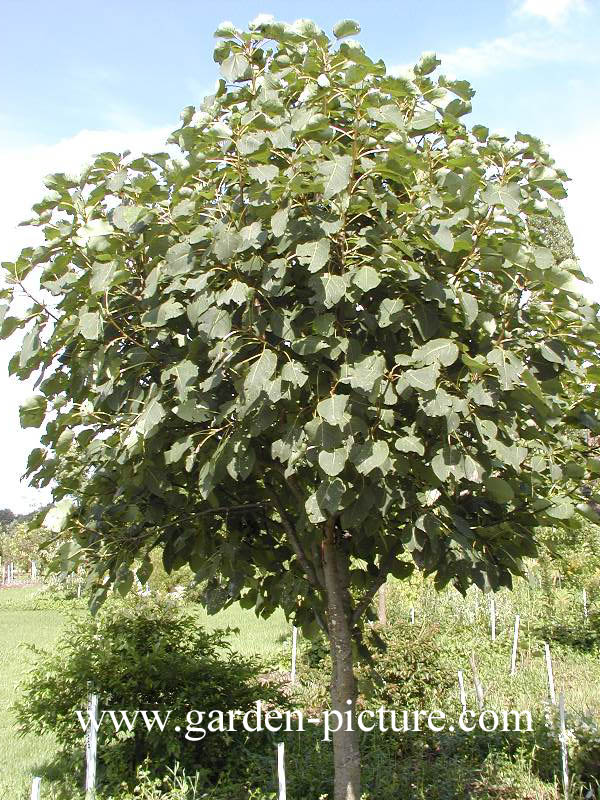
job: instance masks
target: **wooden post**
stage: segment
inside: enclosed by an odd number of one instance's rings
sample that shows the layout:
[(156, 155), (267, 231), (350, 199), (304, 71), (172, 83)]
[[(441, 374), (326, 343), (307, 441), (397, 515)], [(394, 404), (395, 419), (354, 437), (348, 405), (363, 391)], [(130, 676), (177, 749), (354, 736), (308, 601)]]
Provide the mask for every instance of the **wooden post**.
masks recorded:
[(588, 615), (587, 594), (585, 587), (582, 592), (583, 600), (583, 606), (584, 622), (587, 623), (588, 621)]
[(520, 616), (517, 614), (515, 617), (514, 635), (511, 662), (511, 671), (510, 673), (513, 677), (516, 673), (516, 663), (518, 643), (519, 630)]
[(464, 681), (463, 674), (462, 670), (458, 670), (458, 676), (459, 692), (460, 700), (462, 707), (464, 713), (467, 709), (466, 696), (464, 685)]
[(484, 693), (477, 668), (475, 658), (475, 654), (472, 650), (470, 660), (473, 679), (479, 710), (483, 712), (484, 704)]
[(34, 777), (32, 782), (31, 795), (31, 800), (40, 800), (40, 791), (41, 777)]
[(85, 800), (95, 800), (96, 792), (96, 765), (97, 743), (97, 724), (98, 698), (96, 694), (90, 693), (88, 700), (88, 715), (89, 723), (86, 735), (86, 765)]
[(568, 800), (569, 794), (569, 782), (568, 759), (566, 726), (564, 693), (562, 691), (559, 695), (559, 708), (560, 730), (559, 737), (560, 741), (562, 768), (564, 797)]
[(411, 607), (410, 610), (410, 621), (413, 626), (415, 623), (415, 611), (414, 607)]
[(547, 673), (549, 694), (550, 700), (553, 705), (556, 705), (556, 699), (554, 681), (552, 663), (549, 645), (546, 643), (544, 644), (545, 654), (545, 658)]
[(81, 596), (81, 580), (78, 580), (77, 589), (77, 598), (79, 599)]
[(490, 601), (490, 611), (491, 633), (491, 640), (495, 642), (496, 636), (496, 608), (495, 599), (493, 596)]
[(292, 636), (292, 649), (291, 672), (291, 684), (294, 685), (296, 678), (296, 668), (297, 646), (297, 627), (293, 625)]
[(279, 742), (277, 746), (278, 781), (279, 792), (278, 796), (278, 800), (286, 800), (286, 789), (285, 766), (285, 746), (283, 742)]

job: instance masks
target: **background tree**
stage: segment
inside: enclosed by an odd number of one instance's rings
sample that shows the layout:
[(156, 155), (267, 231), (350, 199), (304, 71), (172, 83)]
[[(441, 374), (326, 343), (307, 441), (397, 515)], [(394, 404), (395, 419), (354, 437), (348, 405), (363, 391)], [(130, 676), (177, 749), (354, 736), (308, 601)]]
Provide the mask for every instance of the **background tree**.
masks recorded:
[[(49, 193), (34, 209), (32, 224), (43, 226), (46, 245), (25, 251), (6, 270), (16, 287), (34, 270), (53, 301), (36, 300), (25, 317), (5, 316), (1, 335), (25, 328), (23, 345), (9, 367), (20, 379), (39, 372), (38, 393), (20, 411), (23, 426), (46, 424), (41, 447), (31, 453), (28, 472), (36, 486), (58, 479), (46, 526), (75, 535), (61, 550), (65, 569), (86, 557), (95, 608), (112, 585), (125, 594), (133, 583), (132, 560), (160, 546), (168, 570), (188, 562), (224, 605), (236, 600), (266, 616), (280, 605), (308, 637), (321, 626), (332, 645), (332, 708), (353, 711), (356, 698), (353, 647), (360, 644), (362, 621), (386, 575), (407, 576), (414, 565), (463, 591), (472, 581), (486, 591), (509, 585), (524, 556), (535, 555), (535, 526), (572, 523), (577, 482), (590, 468), (580, 430), (598, 427), (584, 363), (595, 362), (599, 337), (596, 312), (578, 292), (579, 268), (572, 259), (559, 263), (531, 228), (536, 215), (558, 215), (564, 177), (538, 138), (519, 133), (512, 139), (461, 123), (473, 93), (467, 82), (431, 77), (440, 62), (427, 53), (407, 77), (392, 77), (351, 38), (359, 26), (347, 19), (334, 27), (335, 44), (310, 20), (293, 24), (265, 22), (243, 32), (223, 23), (215, 56), (223, 76), (215, 95), (185, 112), (170, 141), (185, 158), (164, 152), (137, 158), (103, 152), (77, 181), (59, 173), (46, 180)], [(334, 737), (335, 800), (361, 797), (357, 730), (341, 729)]]

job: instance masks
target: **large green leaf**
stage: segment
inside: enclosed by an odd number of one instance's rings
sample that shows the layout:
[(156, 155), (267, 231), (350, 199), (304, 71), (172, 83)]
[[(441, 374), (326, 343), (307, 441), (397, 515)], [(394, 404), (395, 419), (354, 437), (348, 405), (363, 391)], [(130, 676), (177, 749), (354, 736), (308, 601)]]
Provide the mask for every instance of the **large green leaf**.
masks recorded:
[(456, 344), (448, 339), (433, 339), (413, 352), (413, 358), (416, 363), (433, 364), (437, 362), (444, 366), (449, 366), (455, 362), (459, 354), (459, 350)]
[(331, 308), (340, 302), (345, 296), (347, 289), (347, 283), (345, 277), (331, 273), (327, 273), (317, 276), (315, 284), (317, 288), (317, 297), (327, 309)]
[(32, 427), (39, 427), (44, 419), (47, 406), (47, 401), (42, 395), (35, 395), (27, 400), (20, 406), (19, 411), (20, 423), (23, 428)]
[(501, 389), (506, 390), (513, 389), (520, 381), (520, 377), (524, 369), (524, 365), (519, 358), (509, 351), (497, 347), (487, 354), (487, 359), (488, 363), (495, 367), (500, 381)]
[(352, 164), (352, 160), (351, 156), (338, 156), (331, 160), (323, 162), (318, 165), (318, 173), (324, 177), (324, 190), (323, 195), (326, 200), (331, 198), (338, 194), (346, 188), (350, 181)]
[(226, 80), (232, 82), (249, 78), (251, 74), (250, 64), (247, 58), (241, 53), (233, 53), (221, 63), (221, 71)]
[(509, 214), (518, 214), (522, 201), (521, 189), (518, 183), (510, 183), (505, 185), (499, 184), (489, 184), (482, 193), (482, 198), (488, 205), (501, 205)]
[(119, 267), (118, 261), (111, 261), (107, 263), (94, 262), (91, 269), (92, 273), (90, 280), (90, 291), (94, 294), (100, 293), (105, 291), (114, 285), (115, 280)]
[(397, 439), (395, 443), (395, 448), (401, 452), (414, 452), (421, 456), (425, 454), (425, 449), (420, 439), (414, 435), (407, 435)]
[(330, 248), (331, 244), (329, 239), (323, 238), (316, 241), (298, 245), (296, 249), (296, 255), (301, 264), (306, 265), (309, 271), (313, 273), (317, 272), (325, 266), (329, 260)]
[(381, 280), (377, 271), (372, 266), (365, 265), (359, 269), (352, 279), (352, 282), (364, 292), (368, 292), (375, 288), (380, 284)]
[(252, 364), (248, 372), (244, 382), (244, 392), (249, 403), (252, 402), (268, 385), (277, 365), (277, 357), (275, 353), (266, 348)]
[(136, 422), (135, 428), (144, 438), (153, 433), (154, 429), (159, 425), (166, 415), (166, 410), (157, 397), (154, 397), (149, 400), (139, 415)]
[(319, 454), (318, 460), (321, 467), (326, 474), (333, 477), (337, 476), (344, 468), (348, 455), (347, 449), (345, 447), (341, 447), (332, 451), (322, 450)]
[(509, 483), (505, 480), (499, 477), (489, 477), (485, 482), (485, 487), (493, 498), (493, 499), (502, 504), (506, 504), (514, 499), (514, 491)]
[(279, 175), (279, 171), (278, 167), (272, 164), (260, 164), (256, 166), (248, 168), (248, 172), (251, 178), (257, 180), (261, 183), (263, 183), (271, 181)]
[(550, 507), (546, 509), (546, 514), (554, 519), (563, 520), (569, 519), (573, 516), (575, 509), (571, 501), (567, 498), (554, 498), (553, 503)]
[(447, 226), (442, 224), (434, 226), (432, 233), (432, 239), (434, 243), (444, 250), (452, 252), (454, 245), (454, 238), (451, 232)]
[(360, 33), (361, 28), (358, 22), (348, 19), (344, 19), (334, 25), (333, 30), (334, 35), (337, 40)]
[(63, 498), (51, 507), (44, 517), (43, 527), (54, 533), (61, 533), (67, 526), (68, 521), (74, 509), (74, 501), (69, 498)]
[(175, 377), (175, 385), (178, 396), (182, 402), (186, 400), (190, 390), (194, 383), (198, 375), (198, 366), (188, 360), (184, 360), (178, 364), (173, 368), (172, 372)]
[(439, 364), (433, 364), (422, 368), (406, 370), (402, 375), (403, 377), (411, 387), (424, 391), (431, 391), (435, 389), (439, 373)]
[(401, 318), (404, 307), (404, 301), (400, 298), (385, 298), (381, 303), (377, 316), (379, 326), (384, 328), (389, 326)]
[(351, 454), (351, 459), (356, 466), (358, 472), (364, 475), (368, 474), (377, 468), (381, 468), (386, 461), (389, 455), (389, 448), (388, 443), (382, 440), (376, 441), (369, 441), (354, 448)]
[(117, 228), (127, 233), (140, 233), (149, 223), (153, 216), (146, 207), (135, 205), (122, 205), (116, 207), (111, 213), (111, 221)]
[(83, 337), (89, 340), (98, 340), (101, 336), (103, 329), (103, 322), (101, 314), (97, 312), (85, 312), (80, 315), (79, 329)]
[(193, 252), (190, 244), (186, 242), (182, 242), (170, 247), (166, 254), (166, 272), (173, 276), (185, 274), (189, 271), (193, 264)]
[(345, 424), (346, 420), (345, 410), (349, 399), (348, 395), (337, 394), (327, 398), (318, 403), (317, 408), (317, 413), (331, 425), (341, 427)]
[(141, 319), (141, 324), (147, 327), (159, 328), (164, 326), (171, 319), (181, 316), (185, 311), (184, 306), (171, 298), (160, 305), (151, 309), (144, 314)]
[(282, 379), (291, 383), (301, 388), (306, 382), (308, 378), (308, 374), (305, 370), (303, 365), (296, 361), (292, 360), (284, 365), (281, 372)]

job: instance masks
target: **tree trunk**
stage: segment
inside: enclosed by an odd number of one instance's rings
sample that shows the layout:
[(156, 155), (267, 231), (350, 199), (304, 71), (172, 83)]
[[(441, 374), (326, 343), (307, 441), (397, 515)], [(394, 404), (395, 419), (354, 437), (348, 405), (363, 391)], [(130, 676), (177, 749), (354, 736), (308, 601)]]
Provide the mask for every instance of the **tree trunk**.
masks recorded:
[(386, 592), (386, 585), (385, 583), (378, 589), (378, 621), (384, 628), (387, 624)]
[[(327, 613), (332, 664), (331, 697), (331, 709), (341, 714), (342, 724), (339, 731), (333, 733), (334, 765), (334, 800), (360, 800), (360, 764), (359, 739), (356, 725), (355, 710), (357, 691), (353, 665), (350, 598), (347, 585), (348, 557), (334, 542), (333, 526), (330, 526), (323, 546), (324, 572), (327, 597)], [(348, 715), (351, 711), (352, 724), (348, 726)]]

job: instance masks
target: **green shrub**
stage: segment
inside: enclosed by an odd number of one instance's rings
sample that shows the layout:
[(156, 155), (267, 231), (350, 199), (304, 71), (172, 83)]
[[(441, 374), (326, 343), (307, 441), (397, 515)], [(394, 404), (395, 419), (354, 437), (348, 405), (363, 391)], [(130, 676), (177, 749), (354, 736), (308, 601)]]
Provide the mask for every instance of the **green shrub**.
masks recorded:
[(199, 741), (185, 740), (186, 716), (190, 710), (251, 710), (257, 700), (284, 708), (285, 700), (275, 688), (259, 680), (261, 668), (257, 661), (243, 658), (230, 650), (224, 631), (208, 633), (198, 628), (196, 620), (178, 609), (173, 603), (132, 596), (126, 605), (118, 602), (107, 607), (95, 618), (75, 619), (53, 653), (35, 650), (37, 659), (25, 682), (16, 710), (21, 731), (54, 732), (64, 751), (81, 764), (84, 736), (75, 711), (85, 709), (89, 683), (98, 694), (100, 710), (172, 710), (169, 723), (163, 732), (137, 724), (132, 731), (116, 731), (108, 718), (101, 726), (98, 738), (99, 776), (107, 787), (134, 781), (137, 767), (146, 760), (158, 774), (163, 775), (167, 765), (178, 761), (185, 770), (193, 770), (200, 766), (213, 778), (240, 759), (242, 753), (259, 751), (266, 741), (261, 734), (240, 732), (209, 733)]
[(368, 640), (371, 662), (361, 664), (357, 671), (360, 687), (370, 701), (391, 709), (422, 709), (439, 707), (444, 694), (455, 682), (453, 673), (445, 667), (440, 657), (440, 649), (437, 641), (438, 629), (434, 624), (422, 625), (401, 624), (395, 623), (377, 631), (385, 647), (377, 646), (373, 640)]

